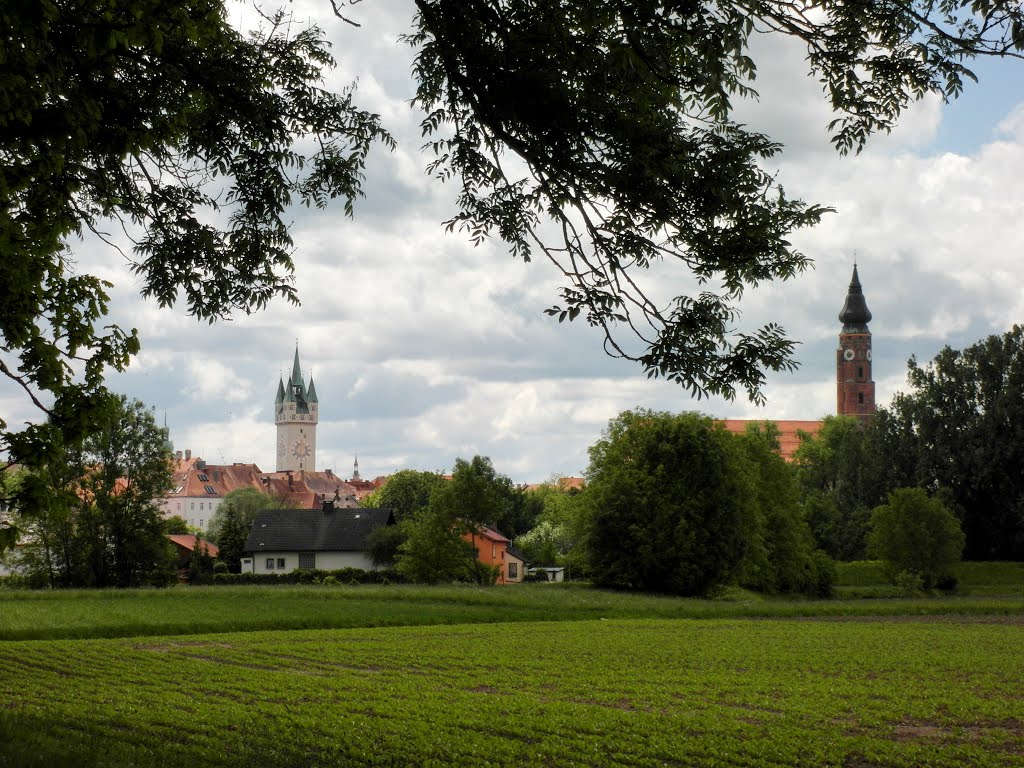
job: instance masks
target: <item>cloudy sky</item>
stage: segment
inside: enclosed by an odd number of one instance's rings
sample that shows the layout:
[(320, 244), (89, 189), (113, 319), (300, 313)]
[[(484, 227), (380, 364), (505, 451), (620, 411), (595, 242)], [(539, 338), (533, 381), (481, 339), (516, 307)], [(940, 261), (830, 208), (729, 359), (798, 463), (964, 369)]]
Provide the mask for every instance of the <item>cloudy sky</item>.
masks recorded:
[[(305, 375), (314, 377), (320, 401), (317, 465), (348, 476), (356, 454), (364, 478), (401, 469), (449, 470), (458, 456), (490, 455), (497, 469), (519, 483), (583, 473), (589, 446), (618, 412), (636, 406), (674, 411), (697, 410), (719, 417), (815, 419), (835, 411), (834, 361), (838, 321), (855, 257), (871, 312), (877, 398), (883, 406), (905, 383), (906, 361), (912, 354), (927, 361), (945, 344), (958, 348), (1007, 329), (1024, 316), (1018, 259), (1020, 219), (1024, 202), (1024, 89), (1020, 63), (998, 62), (976, 67), (983, 81), (950, 106), (931, 99), (914, 106), (893, 134), (876, 138), (860, 156), (841, 159), (831, 148), (824, 128), (830, 118), (818, 84), (803, 75), (801, 49), (760, 41), (759, 102), (741, 105), (740, 119), (786, 144), (777, 171), (788, 194), (837, 208), (820, 226), (795, 238), (817, 267), (791, 282), (750, 291), (742, 302), (744, 329), (777, 320), (800, 343), (798, 372), (770, 377), (764, 409), (744, 401), (692, 400), (674, 384), (648, 380), (637, 365), (604, 357), (598, 336), (586, 326), (560, 325), (542, 312), (558, 300), (556, 276), (546, 262), (521, 263), (508, 256), (499, 241), (478, 248), (440, 226), (453, 213), (453, 190), (425, 178), (418, 114), (409, 108), (411, 52), (396, 39), (410, 28), (412, 2), (365, 2), (349, 9), (362, 27), (350, 27), (324, 14), (326, 0), (291, 3), (297, 20), (320, 19), (340, 64), (329, 82), (339, 88), (357, 77), (360, 106), (378, 113), (400, 144), (394, 153), (379, 148), (370, 156), (366, 192), (352, 220), (344, 218), (340, 204), (323, 212), (293, 211), (300, 308), (279, 303), (260, 313), (211, 326), (138, 299), (139, 285), (120, 258), (92, 241), (74, 245), (80, 266), (115, 281), (113, 321), (140, 331), (144, 349), (127, 373), (110, 377), (110, 386), (156, 408), (178, 450), (187, 448), (211, 462), (254, 462), (272, 471), (276, 441), (272, 407), (279, 376), (289, 370), (297, 341)], [(35, 417), (24, 399), (0, 387), (0, 403), (10, 424)], [(253, 23), (252, 11), (240, 10), (243, 22)]]

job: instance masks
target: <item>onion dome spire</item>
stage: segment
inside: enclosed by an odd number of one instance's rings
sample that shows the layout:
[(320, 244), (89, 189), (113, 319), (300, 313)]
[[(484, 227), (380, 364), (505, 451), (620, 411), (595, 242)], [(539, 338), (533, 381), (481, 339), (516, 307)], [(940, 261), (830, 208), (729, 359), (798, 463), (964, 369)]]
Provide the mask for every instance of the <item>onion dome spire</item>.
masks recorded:
[(856, 264), (855, 263), (851, 281), (846, 299), (838, 318), (844, 325), (843, 331), (848, 333), (867, 332), (867, 325), (873, 317), (867, 306), (859, 278)]

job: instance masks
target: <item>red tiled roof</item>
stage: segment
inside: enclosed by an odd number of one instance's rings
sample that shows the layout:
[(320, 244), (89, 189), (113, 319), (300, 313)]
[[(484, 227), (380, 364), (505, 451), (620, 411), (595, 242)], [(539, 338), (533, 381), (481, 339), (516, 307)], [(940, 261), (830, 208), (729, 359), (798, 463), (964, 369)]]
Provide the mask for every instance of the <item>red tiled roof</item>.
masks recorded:
[[(169, 534), (167, 537), (176, 545), (180, 548), (190, 552), (194, 550), (196, 545), (196, 536), (189, 534)], [(219, 548), (214, 544), (203, 539), (199, 539), (199, 545), (210, 557), (217, 557), (219, 554)]]
[(476, 533), (487, 539), (497, 543), (510, 543), (510, 540), (498, 532), (485, 526), (478, 526)]
[[(820, 430), (822, 424), (821, 420), (780, 420), (772, 422), (779, 428), (780, 453), (785, 460), (792, 461), (794, 453), (800, 444), (798, 433), (803, 432), (814, 435)], [(719, 421), (730, 432), (736, 434), (744, 433), (748, 424), (758, 424), (763, 425), (770, 420), (756, 419), (752, 420), (736, 419), (724, 419)]]
[(552, 486), (560, 491), (567, 492), (571, 490), (582, 490), (585, 485), (585, 479), (581, 477), (561, 477), (554, 481), (542, 483), (524, 485), (524, 490), (531, 491), (535, 491), (546, 486)]
[(358, 507), (359, 491), (348, 482), (329, 472), (314, 472), (300, 471), (264, 473), (256, 464), (235, 463), (230, 465), (210, 465), (197, 458), (186, 461), (177, 462), (182, 469), (174, 473), (172, 490), (165, 497), (169, 499), (194, 498), (219, 498), (240, 488), (253, 487), (284, 502), (288, 507), (311, 509), (320, 507), (324, 499), (334, 500), (337, 507)]

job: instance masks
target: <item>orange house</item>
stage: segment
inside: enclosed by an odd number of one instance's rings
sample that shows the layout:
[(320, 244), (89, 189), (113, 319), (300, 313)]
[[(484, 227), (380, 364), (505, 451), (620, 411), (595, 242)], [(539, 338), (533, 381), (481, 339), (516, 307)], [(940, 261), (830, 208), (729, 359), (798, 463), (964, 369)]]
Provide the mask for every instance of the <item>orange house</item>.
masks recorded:
[(463, 534), (463, 538), (473, 544), (477, 551), (478, 560), (483, 563), (500, 569), (497, 579), (497, 584), (517, 583), (523, 580), (522, 563), (516, 558), (509, 558), (506, 553), (511, 542), (500, 533), (484, 526), (480, 526), (476, 531)]

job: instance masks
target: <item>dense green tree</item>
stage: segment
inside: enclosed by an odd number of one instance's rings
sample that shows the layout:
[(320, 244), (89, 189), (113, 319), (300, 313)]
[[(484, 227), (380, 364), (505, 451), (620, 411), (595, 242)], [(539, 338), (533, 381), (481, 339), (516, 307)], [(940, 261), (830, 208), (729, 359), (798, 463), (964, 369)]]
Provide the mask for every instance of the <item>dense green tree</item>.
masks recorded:
[(446, 480), (439, 473), (404, 469), (390, 475), (382, 487), (362, 500), (362, 504), (367, 507), (384, 508), (390, 509), (395, 516), (396, 522), (400, 522), (428, 506), (432, 489)]
[(755, 494), (759, 513), (758, 533), (748, 541), (748, 550), (740, 572), (740, 582), (745, 586), (767, 593), (800, 593), (822, 596), (830, 596), (835, 579), (835, 567), (828, 555), (816, 548), (814, 539), (800, 503), (796, 469), (781, 457), (778, 428), (772, 421), (763, 425), (756, 423), (748, 425), (746, 432), (735, 437), (741, 444), (749, 464), (748, 471), (753, 473)]
[(530, 563), (545, 566), (566, 566), (575, 576), (584, 576), (588, 571), (584, 542), (586, 535), (587, 509), (584, 494), (575, 489), (566, 491), (554, 483), (545, 483), (535, 490), (528, 492), (533, 501), (540, 504), (542, 510), (537, 517), (535, 526), (514, 539), (515, 546), (523, 551)]
[(264, 493), (253, 487), (246, 487), (229, 492), (217, 508), (208, 525), (207, 537), (219, 547), (219, 559), (227, 565), (230, 573), (239, 573), (241, 566), (240, 561), (244, 554), (244, 547), (253, 523), (260, 511), (281, 508), (281, 503), (270, 495)]
[(395, 566), (399, 555), (399, 549), (406, 539), (406, 534), (400, 525), (387, 525), (378, 527), (369, 534), (367, 542), (367, 552), (372, 562), (378, 567), (391, 568)]
[(18, 500), (21, 522), (29, 540), (26, 568), (36, 577), (53, 586), (122, 587), (165, 583), (171, 573), (172, 556), (159, 503), (171, 483), (171, 463), (162, 432), (157, 426), (150, 411), (139, 402), (108, 395), (96, 430), (79, 445), (62, 446), (57, 460), (26, 475)]
[(186, 520), (179, 516), (173, 516), (164, 520), (164, 530), (166, 534), (188, 534), (192, 532)]
[(901, 488), (890, 493), (887, 504), (878, 507), (872, 512), (869, 551), (875, 557), (882, 560), (887, 574), (895, 583), (900, 574), (907, 573), (920, 578), (926, 590), (954, 578), (955, 566), (960, 562), (965, 542), (965, 536), (955, 515), (938, 498), (930, 497), (922, 488)]
[(866, 539), (871, 509), (881, 503), (890, 488), (886, 465), (898, 460), (897, 456), (880, 446), (877, 422), (888, 417), (880, 414), (867, 428), (853, 416), (826, 416), (816, 435), (804, 435), (794, 455), (802, 505), (818, 546), (834, 558), (842, 560), (863, 559), (866, 554)]
[(460, 580), (478, 581), (480, 577), (475, 548), (461, 537), (508, 514), (511, 504), (507, 491), (509, 484), (506, 478), (496, 472), (489, 458), (475, 455), (471, 460), (457, 459), (450, 479), (438, 484), (432, 489), (427, 507), (405, 519), (400, 525), (406, 539), (400, 546), (396, 566), (397, 570), (410, 581), (432, 583)]
[(965, 558), (973, 560), (1024, 560), (1024, 327), (1015, 326), (1005, 334), (991, 336), (959, 352), (947, 346), (923, 367), (913, 357), (909, 362), (909, 392), (897, 394), (879, 429), (887, 453), (894, 458), (892, 487), (899, 485), (946, 491), (951, 508), (960, 516), (966, 539)]
[(760, 527), (753, 479), (739, 443), (720, 425), (708, 417), (693, 413), (674, 414), (641, 410), (623, 412), (609, 424), (602, 437), (590, 450), (586, 495), (592, 510), (589, 525), (589, 549), (592, 580), (598, 585), (689, 595), (703, 595), (736, 576)]
[[(787, 197), (769, 167), (780, 145), (731, 121), (732, 99), (752, 96), (756, 65), (748, 43), (756, 31), (792, 37), (806, 45), (808, 70), (821, 80), (837, 119), (830, 125), (839, 151), (859, 149), (872, 131), (890, 129), (909, 102), (931, 93), (953, 97), (970, 74), (963, 63), (976, 55), (1014, 55), (1024, 46), (1020, 5), (960, 0), (844, 3), (816, 6), (811, 13), (787, 3), (719, 0), (709, 3), (498, 0), (415, 0), (416, 104), (426, 111), (423, 127), (437, 156), (430, 173), (461, 179), (458, 211), (447, 226), (465, 228), (476, 242), (496, 232), (524, 260), (537, 251), (556, 263), (569, 282), (551, 312), (561, 320), (582, 316), (604, 334), (610, 353), (638, 361), (651, 376), (666, 376), (698, 394), (744, 392), (761, 401), (765, 371), (792, 368), (792, 344), (778, 325), (738, 331), (736, 306), (746, 286), (799, 274), (808, 260), (791, 246), (792, 231), (815, 223), (827, 209)], [(320, 31), (268, 14), (261, 30), (248, 37), (229, 26), (223, 0), (109, 0), (101, 5), (44, 0), (3, 4), (0, 14), (0, 236), (5, 256), (0, 278), (0, 373), (22, 386), (48, 419), (17, 433), (0, 424), (0, 450), (12, 461), (42, 467), (100, 422), (106, 368), (122, 369), (139, 349), (137, 333), (106, 322), (109, 284), (98, 276), (75, 272), (68, 244), (78, 234), (105, 231), (111, 218), (136, 235), (131, 258), (146, 295), (167, 306), (182, 297), (192, 315), (209, 320), (261, 307), (274, 296), (295, 300), (286, 206), (294, 202), (320, 206), (340, 195), (350, 213), (372, 141), (391, 142), (375, 116), (355, 107), (351, 89), (335, 95), (319, 87), (330, 60)], [(644, 295), (635, 272), (668, 260), (696, 278), (701, 292), (665, 299)]]

